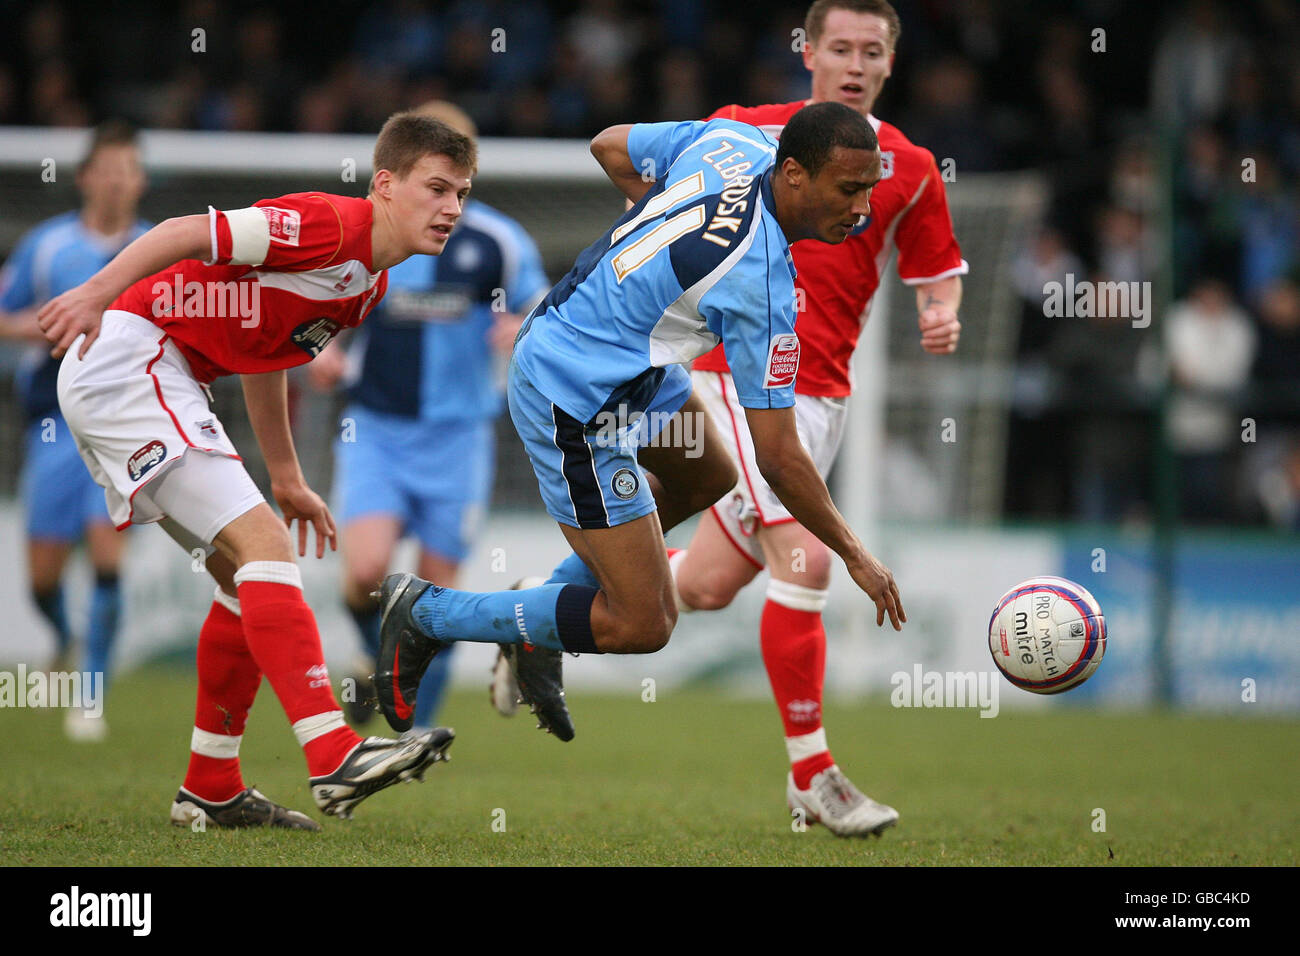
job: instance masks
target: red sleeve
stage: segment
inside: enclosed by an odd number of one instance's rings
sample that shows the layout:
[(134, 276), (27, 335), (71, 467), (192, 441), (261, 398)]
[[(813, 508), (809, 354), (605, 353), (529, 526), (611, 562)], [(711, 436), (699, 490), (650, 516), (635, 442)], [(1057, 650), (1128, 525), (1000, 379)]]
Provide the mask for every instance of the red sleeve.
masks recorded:
[(740, 108), (737, 104), (731, 104), (721, 107), (711, 114), (703, 119), (705, 122), (716, 119), (724, 118), (733, 120), (737, 119), (737, 114)]
[(899, 251), (898, 272), (904, 283), (913, 285), (967, 273), (969, 267), (963, 258), (954, 234), (943, 182), (933, 157), (928, 156), (929, 166), (920, 195), (914, 205), (903, 214), (896, 231), (895, 241)]
[(325, 267), (339, 260), (345, 243), (345, 233), (342, 214), (329, 197), (318, 194), (293, 194), (262, 201), (249, 208), (229, 211), (210, 210), (214, 254), (210, 264), (238, 264), (258, 266), (277, 271), (303, 271)]

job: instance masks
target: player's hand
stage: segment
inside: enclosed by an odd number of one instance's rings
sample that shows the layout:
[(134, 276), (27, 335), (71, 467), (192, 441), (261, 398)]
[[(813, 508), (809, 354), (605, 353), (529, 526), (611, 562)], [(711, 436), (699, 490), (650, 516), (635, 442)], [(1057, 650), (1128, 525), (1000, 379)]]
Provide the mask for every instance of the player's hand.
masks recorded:
[(343, 378), (346, 370), (346, 356), (344, 350), (336, 341), (329, 345), (307, 365), (307, 378), (312, 387), (321, 392), (332, 392)]
[(901, 631), (901, 624), (907, 620), (901, 601), (896, 583), (890, 570), (864, 550), (862, 561), (853, 564), (845, 563), (855, 583), (873, 599), (877, 609), (877, 625), (882, 626), (887, 613), (893, 627), (897, 631)]
[(307, 551), (308, 525), (314, 526), (316, 533), (316, 555), (318, 559), (324, 557), (326, 540), (332, 550), (337, 550), (336, 526), (328, 507), (322, 498), (301, 481), (280, 485), (272, 483), (272, 493), (282, 513), (286, 526), (292, 529), (294, 520), (298, 520), (298, 556), (305, 556)]
[(508, 356), (512, 353), (515, 340), (522, 325), (524, 316), (512, 313), (500, 313), (496, 317), (489, 331), (488, 337), (490, 344), (494, 351)]
[(98, 337), (101, 326), (103, 312), (107, 305), (98, 294), (84, 284), (65, 292), (46, 303), (37, 314), (37, 323), (43, 335), (53, 346), (50, 353), (53, 358), (62, 358), (79, 335), (86, 334), (78, 353), (78, 358), (84, 358), (89, 348)]
[(932, 354), (947, 354), (955, 351), (960, 335), (961, 325), (955, 311), (945, 306), (932, 306), (919, 313), (918, 322), (921, 333), (921, 344), (925, 351)]

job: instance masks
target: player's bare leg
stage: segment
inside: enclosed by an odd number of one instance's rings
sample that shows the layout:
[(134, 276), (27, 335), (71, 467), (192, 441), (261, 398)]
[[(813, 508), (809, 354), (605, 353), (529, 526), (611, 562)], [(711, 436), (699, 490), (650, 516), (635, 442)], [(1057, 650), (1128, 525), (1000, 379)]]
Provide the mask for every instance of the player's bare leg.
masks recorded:
[(392, 556), (402, 533), (401, 521), (393, 514), (375, 513), (355, 518), (343, 526), (340, 538), (343, 561), (343, 596), (345, 605), (358, 630), (362, 648), (346, 678), (342, 700), (346, 716), (355, 725), (365, 725), (374, 714), (374, 689), (371, 680), (379, 642), (379, 610), (370, 595), (379, 586), (391, 565)]
[(878, 835), (898, 820), (898, 812), (863, 795), (839, 769), (831, 756), (822, 722), (822, 709), (827, 639), (822, 618), (831, 578), (832, 554), (823, 543), (795, 521), (763, 527), (758, 534), (771, 576), (760, 626), (760, 642), (764, 661), (783, 724), (791, 770), (787, 779), (787, 801), (792, 810), (802, 810), (810, 821), (820, 822), (838, 836)]
[[(737, 475), (704, 405), (693, 395), (688, 395), (679, 409), (668, 417), (661, 430), (639, 451), (638, 459), (656, 502), (661, 528), (665, 530), (707, 507), (722, 492), (734, 485)], [(539, 719), (539, 726), (566, 741), (573, 736), (573, 724), (564, 700), (561, 653), (543, 649), (525, 655), (509, 645), (503, 645), (494, 674), (490, 696), (497, 711), (507, 716), (514, 714), (516, 701), (527, 702)], [(576, 551), (555, 572), (550, 581), (600, 585), (599, 579)]]
[[(415, 610), (430, 586), (411, 576), (390, 576), (383, 589), (385, 643), (378, 686), (382, 710), (397, 730), (409, 725), (418, 675), (447, 640), (464, 639), (523, 645), (524, 652), (516, 651), (515, 675), (530, 645), (546, 658), (548, 692), (530, 701), (538, 708), (547, 699), (562, 721), (549, 728), (567, 740), (573, 732), (563, 707), (558, 663), (560, 650), (620, 653), (649, 653), (664, 647), (676, 621), (676, 607), (658, 514), (651, 514), (611, 528), (583, 529), (560, 525), (576, 556), (594, 576), (597, 586), (559, 583), (497, 595), (472, 595), (478, 616), (448, 614), (445, 602), (464, 599), (430, 596), (445, 606)], [(688, 401), (679, 414), (696, 414), (699, 443), (643, 448), (639, 457), (654, 476), (651, 486), (673, 520), (680, 521), (735, 485), (735, 469), (703, 410)], [(526, 623), (530, 609), (541, 618), (543, 640), (528, 634)], [(568, 589), (564, 610), (559, 607), (560, 592)]]
[[(234, 577), (242, 611), (243, 632), (249, 649), (277, 695), (306, 756), (317, 802), (330, 812), (333, 792), (322, 795), (322, 788), (337, 789), (322, 783), (337, 774), (363, 742), (346, 724), (332, 694), (314, 616), (303, 598), (300, 572), (296, 564), (292, 538), (284, 523), (264, 501), (226, 525), (213, 542), (237, 567)], [(337, 811), (348, 816), (350, 803)]]
[(666, 645), (677, 618), (666, 554), (662, 546), (663, 532), (656, 513), (613, 528), (586, 530), (561, 526), (570, 545), (596, 576), (602, 587), (591, 603), (590, 618), (592, 638), (596, 650), (603, 653), (654, 653)]
[[(245, 718), (263, 672), (270, 682), (306, 755), (314, 799), (326, 813), (348, 817), (355, 805), (374, 792), (399, 780), (419, 778), (452, 741), (450, 731), (437, 731), (403, 740), (361, 739), (346, 726), (331, 691), (313, 615), (302, 598), (301, 579), (287, 527), (263, 501), (228, 523), (214, 538), (215, 554), (209, 554), (206, 565), (220, 585), (200, 639), (200, 690), (191, 760), (196, 794), (186, 785), (173, 806), (173, 823), (192, 804), (221, 825), (269, 825), (311, 828), (295, 817), (287, 818), (263, 797), (240, 787), (237, 762), (218, 763), (236, 756)], [(153, 499), (161, 504), (184, 493), (187, 478), (182, 475), (179, 486), (169, 488), (170, 473)], [(198, 539), (171, 518), (163, 525), (186, 549)], [(221, 801), (219, 792), (237, 791), (233, 797)]]
[(652, 443), (640, 449), (637, 460), (648, 473), (662, 529), (666, 531), (708, 508), (737, 483), (737, 470), (703, 402), (693, 392), (668, 421)]
[(278, 805), (243, 782), (238, 752), (249, 713), (261, 681), (261, 671), (249, 651), (244, 638), (233, 561), (223, 553), (211, 549), (168, 518), (160, 525), (193, 559), (210, 550), (204, 565), (217, 584), (212, 605), (200, 631), (196, 656), (198, 684), (189, 764), (184, 781), (173, 800), (170, 817), (173, 825), (191, 827), (240, 827), (261, 826), (318, 831), (320, 826), (304, 814)]
[(687, 548), (677, 553), (672, 563), (680, 610), (684, 612), (694, 610), (716, 610), (727, 607), (743, 587), (749, 584), (763, 569), (749, 557), (740, 553), (734, 543), (730, 540), (710, 508), (702, 514), (697, 528)]
[(91, 619), (86, 635), (87, 653), (86, 670), (108, 674), (112, 646), (116, 638), (121, 605), (120, 590), (120, 571), (128, 535), (119, 531), (107, 520), (88, 523), (85, 530), (86, 548), (95, 578), (95, 588), (91, 604)]
[(27, 550), (30, 589), (34, 603), (55, 631), (56, 649), (49, 665), (51, 671), (65, 671), (71, 664), (71, 634), (67, 622), (61, 583), (62, 573), (73, 547), (70, 542), (56, 539), (28, 539)]
[(395, 516), (387, 514), (371, 514), (356, 518), (343, 526), (340, 543), (344, 567), (343, 597), (350, 610), (373, 604), (369, 596), (387, 573), (393, 554), (402, 532), (400, 520)]

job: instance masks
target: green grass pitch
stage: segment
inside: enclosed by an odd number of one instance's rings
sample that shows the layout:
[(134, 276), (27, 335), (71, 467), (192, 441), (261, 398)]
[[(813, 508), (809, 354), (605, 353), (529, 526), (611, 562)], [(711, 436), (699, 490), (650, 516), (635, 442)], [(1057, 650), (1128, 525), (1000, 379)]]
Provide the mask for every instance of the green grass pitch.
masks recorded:
[[(186, 767), (194, 677), (180, 669), (156, 667), (122, 677), (110, 695), (110, 736), (105, 744), (74, 744), (63, 739), (60, 711), (0, 710), (0, 765), (5, 771), (0, 829), (0, 859), (11, 865), (512, 865), (516, 864), (897, 865), (1294, 865), (1300, 862), (1300, 803), (1296, 802), (1298, 721), (1059, 709), (981, 719), (975, 710), (892, 709), (884, 701), (828, 705), (826, 723), (837, 760), (862, 789), (901, 810), (900, 824), (880, 839), (840, 840), (814, 825), (798, 833), (784, 805), (785, 760), (774, 706), (767, 700), (733, 700), (705, 690), (661, 692), (654, 703), (641, 702), (639, 687), (623, 696), (570, 695), (579, 736), (567, 745), (534, 730), (526, 712), (509, 721), (490, 711), (484, 691), (453, 693), (442, 715), (458, 731), (450, 763), (432, 768), (424, 785), (399, 786), (370, 798), (349, 822), (325, 821), (323, 833), (224, 831), (193, 832), (168, 825), (168, 807)], [(318, 815), (307, 791), (305, 766), (282, 714), (264, 683), (243, 746), (245, 779), (282, 803)], [(1095, 832), (1098, 808), (1104, 812), (1105, 832)]]

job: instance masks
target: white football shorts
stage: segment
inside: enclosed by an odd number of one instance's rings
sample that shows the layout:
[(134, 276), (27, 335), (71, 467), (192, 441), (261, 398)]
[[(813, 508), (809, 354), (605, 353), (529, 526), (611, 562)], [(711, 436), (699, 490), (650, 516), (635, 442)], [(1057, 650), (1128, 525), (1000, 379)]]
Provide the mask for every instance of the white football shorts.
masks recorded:
[[(795, 521), (758, 471), (752, 438), (730, 374), (710, 371), (691, 371), (693, 391), (704, 403), (738, 468), (740, 477), (736, 487), (711, 508), (724, 531), (741, 553), (760, 568), (766, 563), (757, 536), (757, 529)], [(799, 437), (824, 480), (828, 476), (843, 441), (847, 412), (847, 399), (796, 394), (795, 417)]]
[[(208, 546), (225, 525), (264, 500), (212, 410), (207, 391), (192, 375), (188, 363), (167, 334), (143, 317), (120, 310), (105, 311), (99, 336), (82, 361), (77, 355), (82, 339), (78, 337), (61, 363), (58, 382), (59, 403), (79, 451), (96, 482), (104, 488), (110, 517), (117, 527), (161, 521), (165, 516)], [(159, 478), (176, 470), (175, 480), (159, 482)], [(175, 469), (183, 459), (187, 467)]]

